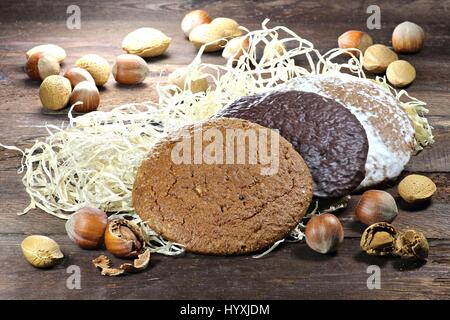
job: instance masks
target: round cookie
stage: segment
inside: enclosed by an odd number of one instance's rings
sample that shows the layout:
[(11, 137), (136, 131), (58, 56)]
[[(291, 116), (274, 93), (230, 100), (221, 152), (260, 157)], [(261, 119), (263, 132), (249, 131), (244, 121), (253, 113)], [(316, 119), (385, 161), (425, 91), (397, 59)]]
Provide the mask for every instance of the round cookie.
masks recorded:
[(332, 73), (328, 74), (313, 75), (296, 78), (286, 84), (286, 88), (316, 93), (341, 103), (356, 116), (365, 129), (369, 143), (369, 148), (365, 170), (366, 174), (365, 179), (360, 183), (360, 188), (366, 188), (397, 177), (402, 172), (404, 167), (408, 162), (415, 149), (414, 130), (407, 114), (396, 99), (394, 95), (371, 80), (359, 78), (351, 75), (340, 73)]
[[(309, 170), (302, 158), (294, 149), (291, 144), (274, 131), (244, 120), (227, 118), (211, 120), (182, 128), (159, 141), (138, 169), (133, 188), (133, 206), (142, 219), (154, 230), (169, 240), (184, 245), (188, 251), (206, 254), (239, 254), (260, 250), (285, 237), (288, 232), (297, 225), (306, 212), (312, 198), (313, 183)], [(215, 163), (204, 155), (215, 155)], [(256, 155), (256, 161), (251, 162), (251, 152)], [(238, 151), (244, 151), (246, 161), (239, 160), (243, 153)], [(217, 147), (211, 150), (211, 144)], [(223, 151), (223, 160), (219, 155)], [(276, 170), (264, 170), (270, 167)], [(252, 140), (252, 135), (259, 138)], [(199, 162), (198, 155), (203, 155)], [(266, 158), (262, 155), (271, 155)]]
[(278, 129), (281, 135), (289, 141), (302, 156), (310, 169), (314, 182), (314, 195), (321, 197), (339, 197), (349, 194), (361, 183), (365, 175), (365, 166), (368, 149), (368, 142), (364, 129), (356, 117), (341, 104), (331, 99), (325, 98), (317, 94), (295, 90), (280, 90), (241, 98), (222, 109), (213, 117), (231, 117), (245, 119), (273, 129)]

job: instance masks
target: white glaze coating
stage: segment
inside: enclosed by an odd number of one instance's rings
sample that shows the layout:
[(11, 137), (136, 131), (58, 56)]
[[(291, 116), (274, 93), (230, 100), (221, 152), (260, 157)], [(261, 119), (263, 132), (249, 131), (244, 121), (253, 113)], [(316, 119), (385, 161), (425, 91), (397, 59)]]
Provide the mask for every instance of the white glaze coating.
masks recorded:
[(367, 79), (363, 79), (341, 73), (306, 76), (294, 79), (286, 85), (290, 88), (316, 93), (340, 102), (356, 116), (365, 129), (369, 143), (369, 149), (366, 164), (366, 177), (360, 184), (360, 188), (365, 188), (398, 176), (408, 162), (414, 150), (414, 130), (408, 117), (393, 95), (371, 81)]

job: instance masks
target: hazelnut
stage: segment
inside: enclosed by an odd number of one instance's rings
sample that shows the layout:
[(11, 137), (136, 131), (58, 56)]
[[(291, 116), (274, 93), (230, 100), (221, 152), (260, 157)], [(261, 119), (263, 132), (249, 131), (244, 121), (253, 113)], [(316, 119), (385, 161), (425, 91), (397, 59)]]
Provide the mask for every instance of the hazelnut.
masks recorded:
[(130, 54), (134, 54), (144, 58), (149, 57), (155, 57), (160, 55), (164, 53), (167, 49), (171, 43), (171, 39), (162, 32), (156, 29), (152, 28), (141, 28), (131, 32), (127, 35), (125, 37), (122, 42), (122, 49), (126, 52)]
[(115, 219), (108, 223), (105, 233), (105, 244), (108, 251), (119, 258), (134, 258), (139, 255), (144, 245), (144, 241), (142, 233), (138, 226), (128, 220), (122, 219)]
[(69, 69), (64, 75), (70, 82), (73, 88), (79, 83), (83, 81), (89, 81), (95, 84), (95, 82), (93, 78), (90, 73), (86, 70), (82, 68), (78, 67), (74, 67), (74, 68)]
[(148, 73), (148, 68), (147, 64), (144, 59), (136, 55), (128, 54), (124, 54), (118, 56), (112, 70), (113, 75), (115, 79), (118, 83), (125, 84), (137, 84), (142, 83), (145, 79)]
[(168, 80), (169, 83), (175, 85), (182, 90), (189, 90), (193, 93), (202, 92), (208, 90), (209, 84), (205, 74), (196, 69), (186, 67), (182, 67), (177, 69), (169, 75)]
[(395, 249), (393, 253), (403, 258), (410, 259), (424, 260), (428, 257), (429, 249), (429, 245), (427, 240), (423, 233), (419, 232), (415, 230), (410, 229), (399, 232), (396, 237), (394, 245)]
[(72, 90), (70, 82), (68, 79), (58, 75), (51, 75), (44, 79), (40, 87), (39, 94), (42, 105), (47, 108), (53, 110), (59, 110), (65, 107), (69, 101), (70, 96)]
[[(338, 42), (339, 48), (345, 49), (349, 49), (354, 48), (358, 49), (364, 54), (367, 48), (373, 44), (373, 40), (367, 33), (360, 31), (355, 30), (351, 30), (344, 33), (338, 38)], [(354, 50), (350, 50), (351, 54), (358, 56), (359, 52)]]
[(242, 30), (239, 29), (239, 25), (235, 20), (227, 18), (216, 18), (208, 24), (202, 24), (196, 27), (190, 32), (189, 39), (197, 49), (204, 45), (208, 44), (203, 51), (207, 52), (212, 52), (222, 50), (226, 44), (226, 40), (228, 40), (242, 35)]
[(398, 214), (398, 209), (394, 198), (388, 193), (384, 191), (378, 190), (369, 190), (364, 192), (359, 201), (356, 207), (355, 214), (358, 220), (366, 225), (371, 225), (375, 223), (382, 222), (392, 222)]
[(77, 112), (88, 112), (96, 110), (100, 103), (100, 95), (98, 90), (94, 83), (87, 81), (82, 81), (76, 85), (70, 97), (70, 104), (73, 105), (75, 104), (73, 110)]
[(344, 231), (342, 225), (337, 217), (332, 214), (327, 213), (314, 216), (308, 221), (305, 232), (306, 242), (310, 248), (320, 253), (324, 254), (336, 251), (343, 241), (344, 237)]
[(110, 73), (110, 66), (106, 59), (98, 55), (94, 54), (89, 54), (80, 58), (76, 61), (75, 65), (86, 70), (90, 73), (94, 80), (97, 86), (102, 86), (108, 81)]
[(401, 53), (413, 53), (417, 52), (421, 50), (423, 46), (425, 35), (423, 29), (418, 25), (411, 22), (407, 21), (398, 25), (394, 30), (392, 36), (392, 44), (395, 51)]
[(55, 57), (49, 54), (44, 53), (40, 52), (36, 52), (29, 57), (25, 66), (25, 70), (27, 74), (31, 79), (36, 80), (43, 80), (47, 77), (51, 75), (58, 75), (60, 71), (60, 67), (59, 63)]
[(416, 76), (416, 71), (414, 67), (408, 62), (404, 60), (398, 60), (391, 63), (388, 67), (386, 71), (386, 75), (389, 82), (393, 85), (397, 87), (404, 87), (408, 85), (413, 82)]
[(62, 260), (64, 256), (60, 249), (59, 245), (52, 239), (48, 237), (39, 235), (32, 235), (27, 237), (22, 241), (21, 246), (22, 251), (25, 258), (29, 263), (35, 267), (40, 268), (47, 268), (53, 266)]
[(60, 64), (66, 57), (66, 53), (64, 49), (56, 45), (52, 44), (43, 44), (45, 45), (41, 45), (34, 47), (26, 52), (26, 56), (27, 60), (31, 57), (30, 56), (37, 52), (46, 53), (44, 54), (49, 54), (56, 58), (56, 59)]
[(242, 36), (240, 37), (234, 38), (228, 41), (222, 53), (222, 55), (225, 59), (229, 60), (230, 59), (234, 61), (238, 60), (241, 55), (245, 52), (248, 51), (249, 45), (249, 38), (246, 36)]
[(270, 64), (270, 61), (281, 56), (286, 52), (286, 48), (284, 44), (280, 41), (277, 39), (272, 39), (265, 47), (264, 46), (263, 55), (261, 59), (262, 62), (269, 62)]
[(433, 181), (429, 178), (422, 175), (413, 174), (407, 176), (399, 183), (398, 187), (398, 191), (403, 200), (409, 203), (419, 203), (424, 202), (429, 200), (436, 191), (436, 186)]
[(361, 248), (369, 255), (377, 255), (381, 256), (391, 254), (394, 249), (394, 243), (397, 232), (395, 228), (388, 223), (383, 222), (379, 222), (371, 225), (365, 229), (362, 235), (360, 243)]
[(98, 209), (85, 207), (79, 210), (71, 215), (65, 225), (66, 231), (70, 239), (81, 248), (86, 249), (96, 249), (100, 247), (102, 243), (108, 220), (106, 213)]
[(372, 73), (379, 74), (385, 72), (390, 63), (399, 59), (396, 53), (385, 46), (380, 44), (376, 44), (367, 48), (363, 56), (363, 65), (366, 70)]
[(211, 22), (211, 19), (205, 10), (193, 10), (184, 16), (181, 23), (181, 28), (186, 37), (188, 38), (191, 31), (196, 27), (202, 24), (207, 24)]

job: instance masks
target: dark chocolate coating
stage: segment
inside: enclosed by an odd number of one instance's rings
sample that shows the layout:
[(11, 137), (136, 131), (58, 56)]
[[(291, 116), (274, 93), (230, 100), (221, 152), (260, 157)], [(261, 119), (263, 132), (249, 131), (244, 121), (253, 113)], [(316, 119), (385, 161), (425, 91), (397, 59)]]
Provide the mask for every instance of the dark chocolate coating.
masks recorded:
[(273, 129), (278, 129), (281, 135), (291, 143), (304, 159), (310, 169), (314, 182), (314, 195), (321, 197), (329, 197), (334, 198), (346, 195), (353, 191), (365, 177), (365, 166), (368, 150), (368, 141), (364, 128), (356, 117), (341, 104), (334, 100), (322, 97), (318, 94), (293, 90), (277, 91), (258, 95), (243, 97), (235, 101), (217, 113), (214, 118), (229, 117), (245, 119)]

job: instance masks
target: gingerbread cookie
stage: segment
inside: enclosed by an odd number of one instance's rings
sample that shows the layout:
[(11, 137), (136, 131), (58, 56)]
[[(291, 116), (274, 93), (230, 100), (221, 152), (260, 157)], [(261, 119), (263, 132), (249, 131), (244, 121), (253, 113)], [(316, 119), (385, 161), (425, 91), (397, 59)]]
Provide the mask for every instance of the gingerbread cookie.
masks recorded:
[(206, 121), (200, 125), (191, 125), (171, 134), (157, 143), (138, 169), (133, 190), (133, 204), (136, 211), (149, 226), (167, 239), (184, 245), (188, 251), (207, 254), (238, 254), (252, 252), (265, 248), (283, 237), (296, 226), (304, 215), (311, 201), (313, 184), (309, 170), (302, 158), (295, 150), (290, 143), (274, 131), (244, 120), (227, 118)]

